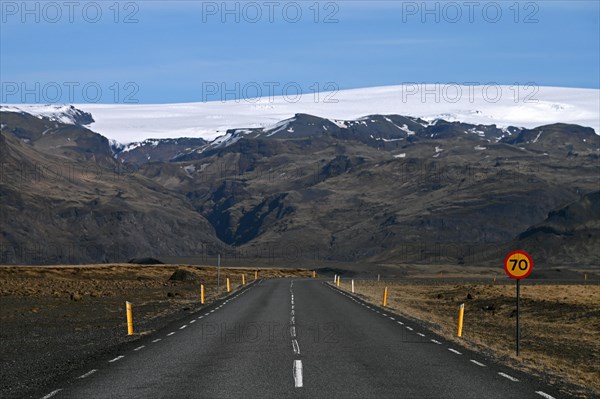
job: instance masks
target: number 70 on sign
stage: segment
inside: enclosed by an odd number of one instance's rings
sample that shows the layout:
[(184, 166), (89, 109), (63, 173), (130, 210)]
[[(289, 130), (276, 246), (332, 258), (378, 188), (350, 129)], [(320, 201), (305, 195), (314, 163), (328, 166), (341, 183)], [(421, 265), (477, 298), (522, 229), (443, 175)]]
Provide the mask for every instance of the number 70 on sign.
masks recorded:
[(529, 254), (524, 251), (518, 250), (510, 253), (505, 257), (504, 264), (504, 270), (508, 276), (514, 279), (523, 279), (527, 277), (531, 274), (533, 267), (533, 263), (532, 259)]

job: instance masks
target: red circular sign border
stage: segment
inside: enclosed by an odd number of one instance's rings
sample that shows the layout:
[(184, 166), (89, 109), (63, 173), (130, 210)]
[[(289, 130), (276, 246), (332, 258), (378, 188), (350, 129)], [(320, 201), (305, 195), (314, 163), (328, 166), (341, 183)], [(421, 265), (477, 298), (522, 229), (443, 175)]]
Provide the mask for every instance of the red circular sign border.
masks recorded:
[[(511, 251), (508, 255), (507, 254), (504, 260), (504, 268), (505, 272), (510, 278), (518, 280), (527, 278), (532, 272), (533, 270), (533, 261), (530, 255), (526, 252), (522, 250)], [(520, 254), (524, 256), (528, 259), (530, 266), (529, 271), (524, 275), (519, 277), (515, 277), (508, 272), (507, 267), (507, 262), (510, 257), (515, 254)]]

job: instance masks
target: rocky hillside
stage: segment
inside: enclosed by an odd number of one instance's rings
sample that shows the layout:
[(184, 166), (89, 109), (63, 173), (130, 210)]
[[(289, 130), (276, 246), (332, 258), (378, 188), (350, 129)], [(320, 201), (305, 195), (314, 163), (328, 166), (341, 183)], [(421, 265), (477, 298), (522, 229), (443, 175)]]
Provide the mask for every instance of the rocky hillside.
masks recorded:
[(152, 256), (189, 254), (194, 255), (208, 249), (213, 251), (223, 246), (215, 237), (213, 227), (191, 207), (185, 196), (173, 192), (148, 179), (125, 168), (113, 159), (106, 139), (86, 129), (45, 120), (35, 120), (28, 117), (2, 114), (2, 129), (0, 133), (0, 143), (2, 166), (0, 184), (1, 222), (0, 263), (83, 263), (124, 261), (144, 253)]
[(526, 249), (540, 264), (549, 263), (553, 264), (586, 266), (584, 265), (596, 266), (600, 265), (600, 191), (595, 191), (584, 196), (580, 199), (562, 208), (550, 212), (544, 221), (533, 226), (523, 232), (510, 244), (514, 247)]
[[(122, 147), (80, 126), (67, 125), (25, 114), (1, 113), (3, 142), (12, 171), (20, 163), (46, 164), (62, 159), (81, 167), (128, 171), (125, 178), (113, 180), (79, 175), (76, 183), (60, 183), (50, 188), (22, 180), (2, 179), (3, 210), (22, 209), (3, 223), (3, 241), (10, 247), (22, 246), (28, 236), (56, 238), (57, 243), (68, 239), (76, 246), (85, 241), (106, 249), (121, 243), (128, 251), (114, 250), (116, 259), (91, 255), (85, 258), (93, 261), (120, 260), (135, 256), (183, 256), (216, 249), (243, 257), (302, 258), (308, 263), (324, 259), (353, 262), (482, 264), (497, 260), (498, 252), (527, 229), (544, 221), (550, 212), (562, 208), (600, 187), (600, 140), (592, 129), (574, 125), (558, 124), (529, 129), (449, 122), (440, 119), (431, 121), (397, 115), (371, 115), (352, 121), (337, 121), (301, 113), (268, 128), (235, 128), (210, 143), (200, 139), (148, 140)], [(53, 218), (35, 218), (33, 210), (43, 207)], [(578, 245), (588, 246), (584, 236)]]

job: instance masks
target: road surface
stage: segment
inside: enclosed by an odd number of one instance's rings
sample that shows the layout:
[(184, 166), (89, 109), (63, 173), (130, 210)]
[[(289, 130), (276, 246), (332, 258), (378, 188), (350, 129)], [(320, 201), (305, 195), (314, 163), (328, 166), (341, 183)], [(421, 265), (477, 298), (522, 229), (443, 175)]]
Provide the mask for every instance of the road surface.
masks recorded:
[(559, 398), (555, 390), (527, 375), (494, 363), (485, 357), (444, 340), (410, 321), (391, 314), (340, 291), (320, 280), (283, 278), (260, 281), (233, 295), (169, 327), (144, 338), (112, 355), (94, 362), (77, 377), (49, 389), (41, 397), (46, 398), (275, 398), (500, 398)]

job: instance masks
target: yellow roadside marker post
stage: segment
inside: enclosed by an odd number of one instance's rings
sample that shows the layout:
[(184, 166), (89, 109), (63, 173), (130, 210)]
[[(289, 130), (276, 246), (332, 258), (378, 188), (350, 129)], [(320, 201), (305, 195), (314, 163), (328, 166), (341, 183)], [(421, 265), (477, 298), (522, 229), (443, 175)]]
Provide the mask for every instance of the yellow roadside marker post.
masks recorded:
[(205, 291), (204, 286), (205, 285), (201, 284), (201, 304), (204, 304), (205, 300)]
[(351, 283), (351, 290), (353, 294), (355, 291), (354, 285), (354, 281), (352, 278)]
[(313, 278), (316, 278), (316, 271), (313, 270), (312, 275)]
[(387, 285), (384, 289), (383, 296), (383, 306), (385, 307), (387, 304), (387, 295), (388, 289)]
[(132, 309), (132, 305), (130, 302), (126, 301), (126, 309), (127, 319), (128, 335), (133, 335), (134, 332), (133, 325)]
[(242, 285), (245, 285), (246, 284), (246, 280), (245, 276), (246, 278), (245, 274), (242, 274)]
[(257, 280), (258, 278), (258, 272), (256, 269), (255, 274), (255, 278), (253, 279)]
[(226, 282), (227, 288), (227, 292), (229, 293), (231, 289), (230, 288), (230, 279), (231, 278), (227, 277)]
[(459, 309), (458, 328), (457, 335), (458, 337), (462, 337), (463, 320), (464, 316), (464, 304), (465, 303), (461, 304)]
[(341, 286), (340, 285), (340, 282), (341, 276), (338, 275), (337, 280), (337, 287)]

